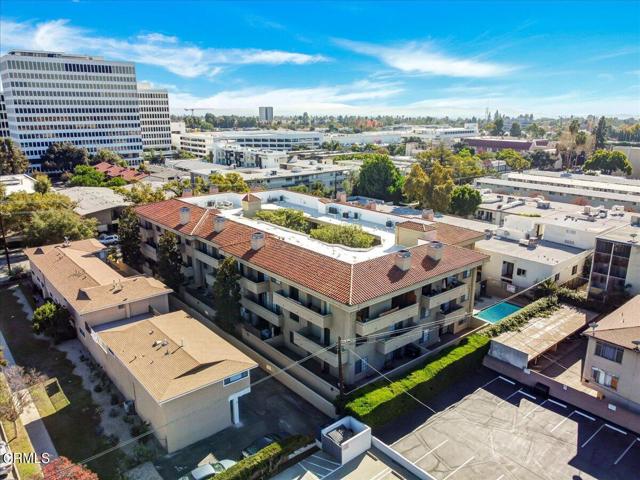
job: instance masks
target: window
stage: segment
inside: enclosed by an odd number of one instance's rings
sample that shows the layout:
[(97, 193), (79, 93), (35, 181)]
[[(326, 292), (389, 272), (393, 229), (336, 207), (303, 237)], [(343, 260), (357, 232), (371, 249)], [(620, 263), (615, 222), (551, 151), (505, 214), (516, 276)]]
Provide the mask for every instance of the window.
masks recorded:
[(470, 273), (470, 271), (469, 270), (465, 270), (463, 273), (463, 278), (465, 279), (469, 277)]
[(233, 375), (224, 379), (223, 384), (225, 386), (231, 384), (240, 380), (248, 377), (249, 373), (248, 371), (243, 371), (243, 372)]
[(624, 351), (622, 348), (617, 347), (601, 342), (596, 342), (595, 355), (609, 360), (617, 363), (621, 363)]
[(366, 356), (359, 359), (355, 362), (355, 364), (354, 371), (355, 369), (355, 374), (359, 374), (365, 372), (367, 372), (366, 371), (368, 367), (368, 356), (367, 358)]
[(291, 331), (289, 333), (289, 340), (291, 344), (295, 344), (294, 339), (294, 333), (295, 332)]
[(618, 382), (618, 377), (595, 367), (592, 367), (592, 377), (593, 381), (600, 385), (610, 388), (613, 390), (617, 390)]
[(578, 266), (576, 265), (572, 267), (572, 270), (571, 275), (575, 275), (577, 274)]
[(560, 278), (560, 274), (559, 273), (555, 275), (554, 280), (556, 282), (558, 282)]
[(526, 275), (526, 270), (521, 268), (518, 268), (517, 271), (517, 275), (520, 276), (525, 277)]
[(427, 329), (428, 330), (423, 330), (422, 333), (421, 337), (419, 341), (420, 344), (426, 343), (429, 338), (429, 330)]
[(290, 319), (296, 322), (299, 322), (300, 320), (299, 316), (296, 314), (290, 312), (289, 315)]

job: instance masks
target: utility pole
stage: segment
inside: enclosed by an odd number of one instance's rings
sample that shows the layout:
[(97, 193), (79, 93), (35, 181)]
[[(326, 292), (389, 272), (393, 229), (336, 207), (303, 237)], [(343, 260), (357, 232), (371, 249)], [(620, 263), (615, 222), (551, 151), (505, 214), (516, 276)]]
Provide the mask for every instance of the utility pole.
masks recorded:
[(3, 215), (0, 211), (0, 230), (2, 237), (5, 254), (8, 270), (9, 275), (13, 274), (12, 273), (11, 270), (11, 266), (10, 259), (6, 237), (4, 226), (3, 217)]
[(342, 354), (341, 337), (338, 337), (337, 345), (338, 367), (338, 374), (339, 378), (338, 380), (338, 384), (340, 395), (344, 395), (344, 388), (342, 358)]

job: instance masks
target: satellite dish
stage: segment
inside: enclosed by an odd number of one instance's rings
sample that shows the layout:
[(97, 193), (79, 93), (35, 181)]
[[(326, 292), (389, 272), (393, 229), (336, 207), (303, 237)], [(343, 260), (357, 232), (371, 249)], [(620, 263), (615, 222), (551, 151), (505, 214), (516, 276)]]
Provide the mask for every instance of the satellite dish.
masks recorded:
[(636, 346), (636, 350), (640, 350), (640, 340), (633, 340), (632, 343)]

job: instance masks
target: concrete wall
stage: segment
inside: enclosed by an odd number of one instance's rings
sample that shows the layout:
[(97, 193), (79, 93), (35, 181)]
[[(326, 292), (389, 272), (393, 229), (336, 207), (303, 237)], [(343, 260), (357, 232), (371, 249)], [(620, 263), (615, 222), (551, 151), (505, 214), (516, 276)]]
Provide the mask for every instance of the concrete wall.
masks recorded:
[(407, 470), (421, 480), (436, 480), (436, 478), (431, 475), (388, 445), (383, 442), (376, 437), (372, 435), (372, 446), (379, 450), (390, 458), (395, 462)]
[(489, 355), (495, 358), (519, 368), (527, 368), (528, 364), (528, 355), (525, 353), (501, 343), (495, 340), (491, 340), (490, 345)]

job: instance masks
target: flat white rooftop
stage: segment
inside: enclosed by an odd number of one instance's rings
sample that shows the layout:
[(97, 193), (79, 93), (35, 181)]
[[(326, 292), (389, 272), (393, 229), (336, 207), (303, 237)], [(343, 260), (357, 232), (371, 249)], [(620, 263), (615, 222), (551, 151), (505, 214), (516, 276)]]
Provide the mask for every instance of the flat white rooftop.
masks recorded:
[(586, 252), (577, 248), (542, 240), (538, 244), (535, 248), (523, 246), (516, 241), (493, 238), (478, 241), (475, 245), (476, 249), (489, 254), (496, 253), (504, 256), (508, 256), (542, 264), (554, 266), (573, 259)]

